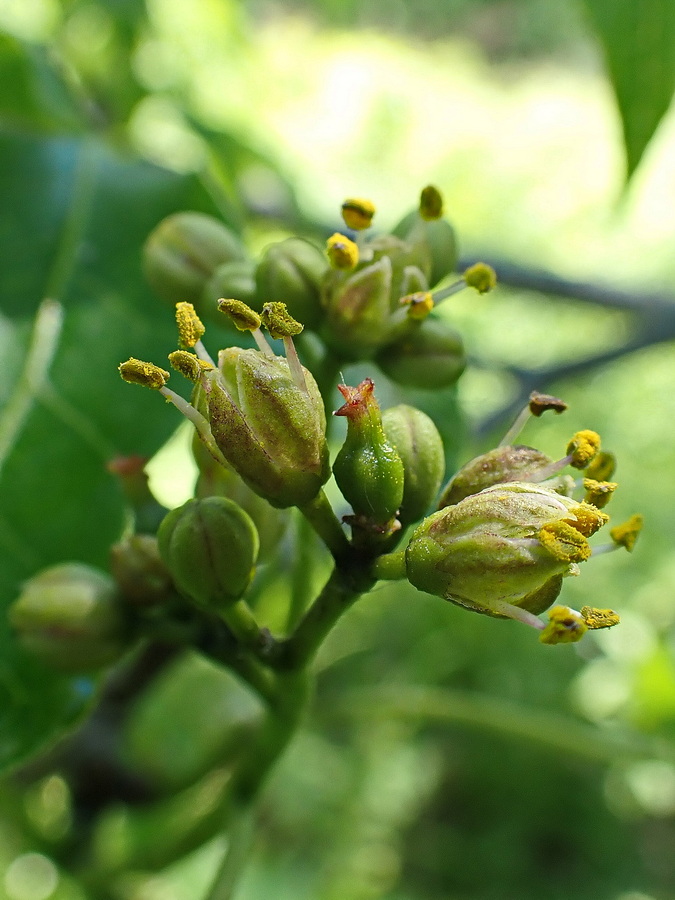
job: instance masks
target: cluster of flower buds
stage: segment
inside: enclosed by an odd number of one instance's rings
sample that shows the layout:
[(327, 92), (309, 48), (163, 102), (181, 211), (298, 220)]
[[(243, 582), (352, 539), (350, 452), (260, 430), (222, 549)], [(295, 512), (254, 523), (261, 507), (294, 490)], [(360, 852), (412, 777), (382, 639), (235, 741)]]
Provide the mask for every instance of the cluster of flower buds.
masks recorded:
[(327, 351), (343, 362), (372, 359), (389, 378), (400, 384), (431, 389), (454, 385), (467, 363), (460, 335), (435, 310), (439, 303), (468, 286), (483, 294), (495, 286), (494, 270), (480, 262), (466, 270), (460, 278), (448, 283), (457, 263), (457, 244), (453, 228), (443, 216), (443, 200), (437, 188), (428, 185), (421, 193), (418, 208), (405, 217), (389, 234), (370, 234), (376, 207), (367, 199), (349, 198), (342, 205), (343, 230), (333, 234), (322, 248), (303, 238), (291, 237), (268, 246), (258, 261), (247, 258), (240, 241), (221, 222), (199, 213), (176, 213), (158, 225), (146, 243), (144, 254), (146, 274), (158, 294), (172, 302), (191, 302), (202, 317), (211, 317), (220, 297), (238, 299), (260, 314), (267, 304), (283, 302), (291, 316), (320, 337)]

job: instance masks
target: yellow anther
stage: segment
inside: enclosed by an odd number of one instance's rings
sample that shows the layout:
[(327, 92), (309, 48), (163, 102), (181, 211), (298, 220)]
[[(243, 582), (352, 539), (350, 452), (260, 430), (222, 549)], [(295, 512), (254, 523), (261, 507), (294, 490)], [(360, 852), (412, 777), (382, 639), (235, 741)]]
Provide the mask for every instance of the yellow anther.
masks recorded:
[(366, 229), (370, 227), (376, 210), (374, 205), (370, 200), (359, 198), (349, 198), (343, 202), (341, 209), (343, 219), (348, 227), (354, 230), (358, 231)]
[(420, 196), (419, 213), (422, 219), (426, 221), (431, 221), (439, 219), (443, 213), (443, 199), (439, 190), (434, 185), (427, 185), (421, 192)]
[(571, 643), (579, 641), (587, 631), (588, 626), (583, 617), (579, 612), (568, 607), (559, 605), (552, 608), (549, 612), (549, 622), (540, 635), (540, 642), (547, 644)]
[(616, 460), (613, 454), (609, 452), (603, 451), (597, 454), (588, 467), (585, 474), (589, 478), (595, 479), (600, 482), (608, 481), (613, 475), (616, 469)]
[(535, 391), (530, 394), (529, 403), (529, 410), (532, 415), (539, 418), (545, 411), (552, 410), (559, 414), (566, 410), (569, 406), (562, 400), (554, 396), (540, 393)]
[(205, 333), (205, 328), (197, 314), (193, 305), (188, 302), (180, 302), (176, 304), (176, 320), (178, 328), (179, 344), (183, 349), (193, 348)]
[(336, 269), (347, 270), (355, 268), (359, 260), (359, 252), (357, 244), (339, 233), (335, 233), (328, 239), (326, 251), (332, 267)]
[(138, 384), (152, 389), (157, 390), (165, 386), (170, 376), (170, 373), (151, 363), (133, 358), (130, 359), (120, 364), (119, 371), (122, 378), (129, 383)]
[(581, 614), (586, 624), (589, 629), (598, 629), (612, 627), (620, 623), (620, 618), (618, 614), (610, 609), (601, 609), (588, 606), (584, 606), (581, 610)]
[(639, 533), (643, 527), (644, 519), (641, 514), (635, 514), (622, 524), (613, 527), (610, 531), (610, 536), (615, 543), (626, 548), (628, 551), (632, 551)]
[(218, 302), (218, 310), (230, 317), (237, 329), (241, 331), (255, 331), (259, 329), (261, 325), (261, 318), (259, 314), (252, 309), (244, 302), (236, 299), (220, 299)]
[(304, 327), (301, 323), (296, 320), (288, 313), (286, 304), (282, 302), (268, 302), (263, 307), (261, 318), (262, 322), (274, 339), (279, 339), (296, 335), (302, 332)]
[(584, 535), (576, 528), (564, 521), (557, 521), (542, 526), (537, 535), (539, 541), (546, 551), (559, 561), (567, 564), (583, 562), (591, 556), (591, 549)]
[(493, 289), (496, 285), (497, 281), (497, 277), (494, 269), (486, 263), (478, 262), (465, 270), (463, 274), (463, 278), (467, 285), (474, 288), (481, 294), (486, 293)]
[(415, 320), (422, 320), (427, 317), (434, 307), (434, 301), (431, 292), (420, 291), (401, 298), (401, 305), (408, 305), (408, 317)]
[(168, 358), (172, 367), (186, 378), (194, 383), (199, 383), (203, 372), (214, 368), (213, 364), (207, 361), (199, 359), (196, 355), (187, 351), (177, 350), (169, 354)]
[(585, 537), (589, 537), (596, 533), (599, 529), (609, 521), (609, 516), (601, 511), (595, 506), (583, 501), (569, 511), (574, 514), (574, 519), (568, 519), (564, 520)]
[(600, 450), (600, 437), (596, 432), (589, 430), (583, 430), (574, 434), (567, 447), (567, 454), (571, 456), (570, 465), (576, 468), (581, 469), (586, 468)]
[(604, 508), (611, 498), (618, 485), (616, 482), (600, 481), (590, 478), (584, 478), (583, 483), (584, 489), (586, 490), (585, 503), (590, 504), (599, 509)]

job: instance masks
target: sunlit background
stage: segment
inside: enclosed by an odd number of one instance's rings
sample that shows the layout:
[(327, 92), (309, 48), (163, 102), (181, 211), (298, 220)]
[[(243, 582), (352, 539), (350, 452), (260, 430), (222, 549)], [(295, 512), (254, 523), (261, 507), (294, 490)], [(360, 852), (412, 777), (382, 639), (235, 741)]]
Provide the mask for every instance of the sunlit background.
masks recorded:
[[(546, 384), (571, 405), (565, 416), (531, 422), (522, 438), (557, 459), (572, 431), (593, 427), (619, 458), (619, 487), (611, 512), (620, 520), (640, 510), (647, 524), (634, 553), (602, 556), (565, 587), (565, 602), (615, 607), (622, 615), (622, 626), (576, 647), (543, 647), (513, 624), (478, 617), (402, 587), (382, 587), (347, 616), (321, 656), (320, 706), (275, 772), (263, 801), (261, 830), (239, 900), (568, 900), (674, 900), (675, 891), (675, 558), (672, 552), (675, 449), (675, 361), (670, 343), (648, 347), (572, 379)], [(253, 251), (293, 230), (283, 213), (294, 207), (319, 229), (334, 227), (345, 196), (369, 196), (377, 205), (376, 227), (390, 228), (415, 204), (422, 185), (439, 185), (466, 259), (499, 259), (630, 292), (675, 294), (675, 116), (666, 117), (632, 182), (625, 188), (621, 127), (599, 49), (578, 6), (570, 0), (305, 3), (151, 0), (127, 44), (124, 3), (0, 0), (0, 28), (31, 41), (46, 41), (102, 87), (115, 85), (129, 116), (117, 136), (118, 147), (180, 172), (198, 171), (239, 215)], [(472, 430), (509, 403), (516, 386), (503, 367), (544, 369), (624, 343), (631, 334), (632, 316), (583, 302), (503, 287), (485, 297), (461, 293), (446, 304), (446, 314), (464, 335), (472, 363), (457, 389), (468, 426), (456, 442), (460, 460), (493, 445), (500, 435)], [(206, 808), (219, 789), (218, 752), (228, 715), (251, 716), (250, 699), (212, 666), (191, 656), (177, 663), (137, 707), (125, 738), (125, 757), (167, 794), (167, 820)], [(11, 816), (0, 822), (0, 898), (6, 900), (79, 900), (88, 896), (55, 861), (69, 833), (69, 789), (58, 773), (49, 773), (25, 794), (6, 786), (2, 806), (23, 805), (20, 828)], [(129, 876), (116, 889), (123, 900), (185, 900), (202, 897), (227, 842), (217, 838), (160, 873)], [(171, 507), (189, 498), (194, 480), (184, 431), (152, 463), (153, 485)], [(122, 854), (138, 810), (112, 809), (97, 831), (101, 858)], [(401, 712), (410, 691), (419, 686), (447, 688), (448, 708)], [(391, 709), (367, 698), (374, 686), (390, 688)], [(617, 738), (629, 727), (639, 749), (624, 753)], [(203, 137), (214, 131), (225, 134), (219, 153)], [(229, 171), (228, 152), (245, 160)], [(476, 691), (487, 706), (470, 705)], [(570, 719), (581, 731), (565, 733)]]

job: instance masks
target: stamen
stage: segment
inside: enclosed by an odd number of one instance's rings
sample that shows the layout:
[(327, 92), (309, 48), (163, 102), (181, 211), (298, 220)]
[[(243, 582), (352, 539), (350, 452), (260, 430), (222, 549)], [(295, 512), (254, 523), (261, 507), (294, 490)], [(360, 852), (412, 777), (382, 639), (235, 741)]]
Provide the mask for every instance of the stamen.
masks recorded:
[(478, 262), (465, 270), (463, 277), (467, 285), (474, 288), (481, 294), (489, 292), (496, 286), (497, 280), (497, 276), (495, 270), (487, 264), (482, 262)]
[(434, 298), (430, 291), (421, 291), (401, 297), (400, 304), (407, 307), (406, 313), (408, 318), (418, 321), (425, 319), (434, 308)]
[(205, 417), (181, 396), (167, 387), (162, 387), (159, 390), (162, 395), (178, 409), (194, 426), (205, 445), (216, 461), (226, 467), (228, 464), (217, 446), (211, 431), (209, 422)]
[(567, 448), (567, 453), (570, 457), (570, 465), (576, 468), (583, 469), (587, 467), (600, 450), (600, 437), (596, 432), (589, 430), (583, 430), (574, 434)]
[(214, 364), (201, 359), (194, 354), (182, 350), (178, 350), (169, 354), (168, 358), (172, 367), (186, 378), (194, 383), (200, 383), (202, 376), (204, 372), (214, 368)]
[(205, 327), (198, 316), (192, 303), (186, 302), (180, 302), (176, 304), (176, 320), (178, 328), (179, 342), (179, 346), (185, 350), (193, 348), (198, 343), (205, 332)]
[(644, 517), (640, 514), (635, 514), (622, 524), (613, 527), (610, 531), (610, 535), (612, 539), (617, 546), (625, 547), (630, 552), (633, 550), (635, 543), (644, 523)]
[(549, 622), (544, 628), (540, 637), (541, 642), (547, 644), (571, 643), (579, 641), (589, 628), (582, 614), (568, 607), (559, 605), (552, 608), (549, 612)]
[(359, 249), (356, 243), (343, 235), (335, 233), (328, 239), (327, 243), (326, 252), (332, 267), (338, 270), (351, 270), (357, 266), (359, 259)]
[(618, 485), (616, 482), (600, 481), (590, 478), (583, 478), (583, 486), (586, 491), (585, 502), (594, 506), (599, 509), (603, 508), (607, 505)]
[(586, 470), (586, 477), (602, 482), (607, 481), (611, 479), (616, 469), (616, 460), (614, 455), (610, 452), (602, 451), (597, 454)]
[(370, 227), (375, 213), (375, 207), (373, 203), (367, 199), (357, 198), (351, 198), (344, 201), (341, 208), (343, 220), (348, 227), (355, 231), (359, 231), (364, 230)]
[(526, 610), (502, 600), (490, 606), (496, 611), (507, 617), (525, 624), (538, 630), (544, 629), (544, 623), (538, 617)]
[(443, 213), (443, 198), (439, 190), (434, 185), (429, 185), (422, 189), (420, 196), (419, 210), (419, 214), (422, 219), (426, 221), (433, 221), (442, 217)]
[(118, 369), (122, 378), (127, 382), (142, 385), (154, 390), (161, 390), (166, 384), (170, 376), (169, 372), (152, 363), (139, 360), (135, 358), (132, 358), (120, 364)]
[(596, 533), (599, 529), (609, 521), (609, 516), (599, 510), (593, 505), (582, 502), (569, 511), (574, 515), (574, 519), (568, 519), (562, 520), (569, 524), (576, 530), (585, 537), (589, 537)]
[(583, 562), (591, 556), (591, 549), (585, 536), (576, 528), (564, 521), (556, 521), (542, 526), (537, 535), (540, 543), (544, 549), (560, 562), (569, 564)]
[(545, 412), (552, 409), (556, 414), (560, 414), (568, 409), (567, 403), (561, 399), (554, 396), (533, 391), (530, 395), (528, 407), (532, 416), (539, 417)]
[(218, 302), (218, 310), (230, 318), (238, 330), (250, 332), (259, 350), (266, 356), (271, 357), (275, 355), (272, 349), (263, 334), (260, 327), (262, 321), (260, 315), (242, 301), (234, 299), (227, 299), (221, 298)]
[(286, 357), (292, 377), (296, 385), (308, 395), (308, 391), (304, 371), (292, 338), (304, 330), (304, 326), (289, 314), (285, 303), (279, 302), (268, 302), (263, 307), (261, 319), (263, 323), (274, 339), (283, 339)]
[(620, 618), (618, 614), (610, 609), (601, 609), (588, 606), (584, 606), (581, 610), (581, 614), (584, 619), (586, 626), (590, 629), (598, 629), (612, 627), (620, 623)]

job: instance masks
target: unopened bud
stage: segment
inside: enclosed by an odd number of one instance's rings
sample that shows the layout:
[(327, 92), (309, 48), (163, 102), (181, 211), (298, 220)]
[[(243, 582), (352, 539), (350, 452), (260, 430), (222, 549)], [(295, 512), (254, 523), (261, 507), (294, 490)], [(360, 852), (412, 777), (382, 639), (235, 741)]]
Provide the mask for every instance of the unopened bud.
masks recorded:
[(398, 339), (379, 350), (376, 357), (376, 362), (381, 369), (392, 381), (405, 386), (432, 389), (447, 387), (455, 384), (466, 366), (466, 358), (461, 338), (443, 319), (429, 316)]
[(234, 298), (254, 307), (257, 305), (256, 293), (255, 266), (253, 262), (248, 260), (234, 260), (218, 266), (204, 287), (200, 303), (204, 314), (207, 315), (217, 308), (217, 301), (221, 298)]
[(219, 220), (199, 212), (186, 211), (173, 214), (162, 221), (149, 235), (143, 250), (143, 263), (145, 275), (153, 289), (164, 299), (172, 303), (187, 301), (198, 304), (207, 283), (214, 273), (217, 267), (227, 262), (245, 257), (245, 250), (237, 236)]
[(283, 302), (287, 305), (289, 313), (310, 329), (316, 328), (322, 320), (321, 287), (328, 268), (325, 256), (319, 249), (309, 242), (300, 238), (289, 238), (267, 247), (258, 265), (255, 274), (258, 308), (265, 302)]
[(439, 509), (455, 504), (467, 497), (493, 485), (516, 481), (527, 481), (527, 474), (552, 462), (550, 458), (543, 453), (533, 448), (517, 445), (509, 445), (496, 448), (478, 456), (461, 467), (444, 488), (438, 504)]
[(242, 597), (251, 582), (258, 553), (258, 535), (252, 520), (237, 504), (222, 497), (210, 497), (202, 500), (191, 500), (168, 514), (160, 527), (158, 534), (159, 550), (177, 588), (200, 605), (221, 609), (233, 604)]
[(9, 609), (9, 618), (23, 645), (48, 665), (61, 671), (72, 673), (96, 670), (115, 661), (125, 648), (123, 615), (115, 583), (108, 575), (88, 565), (77, 563), (65, 563), (43, 570), (24, 584), (21, 594)]
[(382, 422), (385, 434), (403, 462), (404, 470), (404, 489), (398, 517), (403, 526), (419, 520), (428, 510), (439, 490), (445, 469), (444, 447), (439, 432), (432, 420), (419, 409), (403, 404), (385, 410), (382, 415)]
[(139, 607), (150, 607), (163, 603), (171, 596), (172, 588), (171, 576), (161, 558), (156, 536), (147, 534), (135, 534), (118, 542), (111, 547), (110, 556), (110, 569), (124, 600)]
[(390, 315), (391, 304), (392, 266), (389, 258), (385, 256), (360, 269), (345, 279), (341, 277), (327, 281), (325, 295), (326, 315), (321, 334), (324, 341), (346, 359), (360, 359), (369, 357), (382, 343), (384, 330)]

